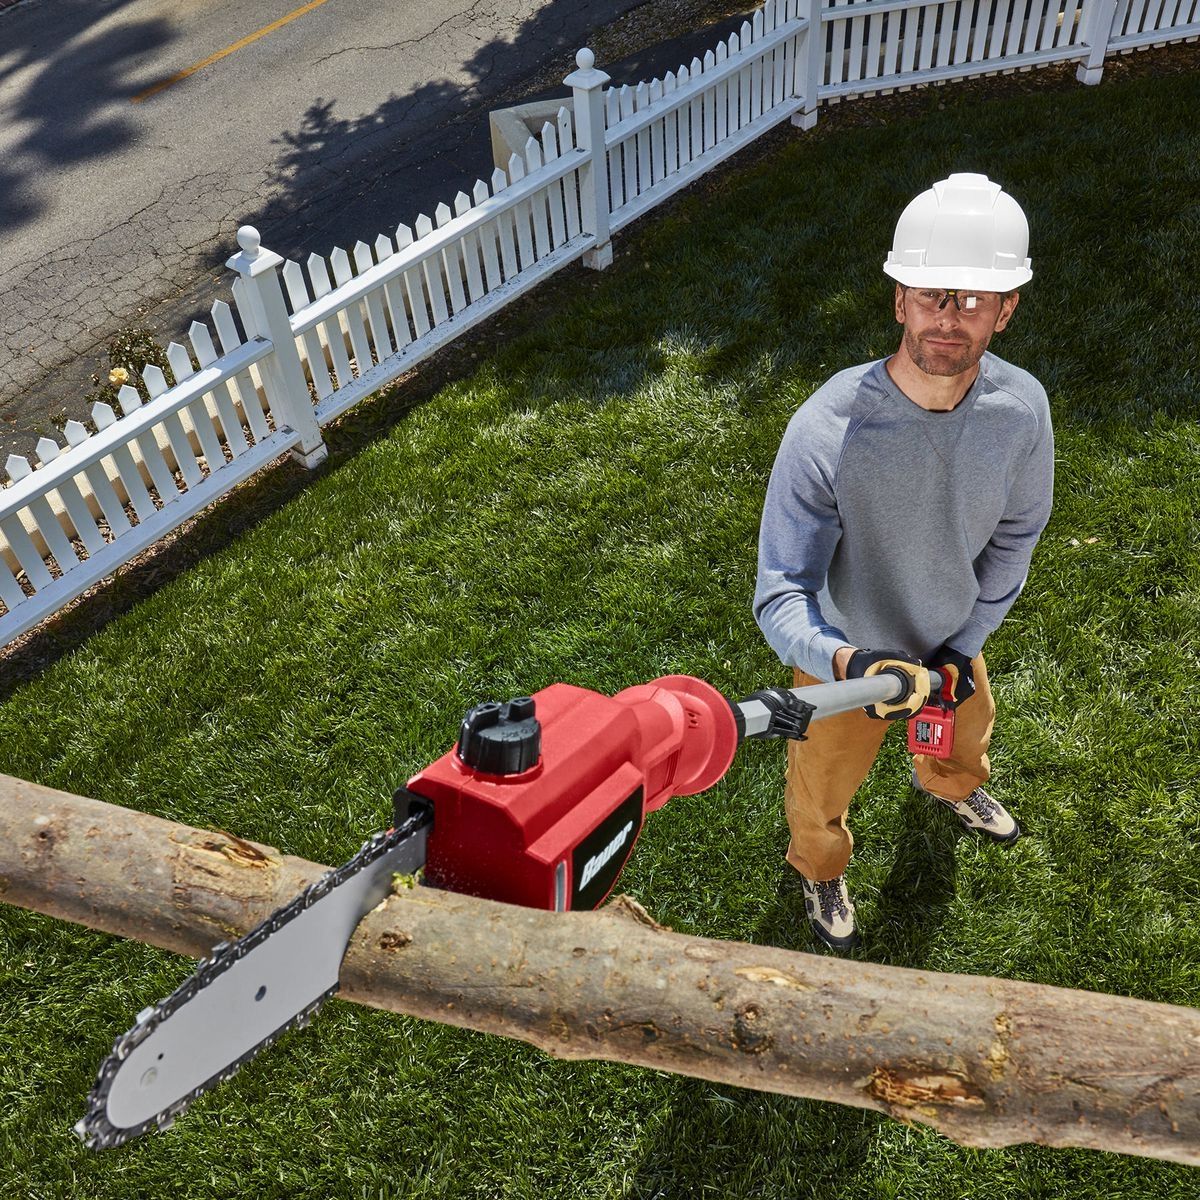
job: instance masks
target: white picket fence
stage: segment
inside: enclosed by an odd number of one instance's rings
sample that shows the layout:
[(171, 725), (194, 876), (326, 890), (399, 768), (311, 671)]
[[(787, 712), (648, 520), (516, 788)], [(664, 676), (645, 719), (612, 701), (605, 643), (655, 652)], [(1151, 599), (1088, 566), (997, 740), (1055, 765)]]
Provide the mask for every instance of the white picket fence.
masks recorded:
[(43, 437), (36, 465), (10, 455), (0, 496), (0, 646), (6, 646), (286, 451), (311, 467), (327, 456), (320, 428), (552, 273), (578, 259), (598, 269), (612, 261), (610, 235), (782, 120), (811, 128), (821, 101), (1073, 60), (1081, 82), (1098, 82), (1106, 54), (1200, 36), (1198, 0), (770, 0), (737, 33), (660, 80), (612, 89), (586, 49), (565, 81), (573, 96), (507, 166), (413, 225), (299, 265), (264, 249), (250, 227), (239, 230), (232, 304), (214, 304), (209, 325), (193, 323), (187, 347), (172, 343), (168, 350), (175, 386), (154, 366), (119, 391), (120, 416), (104, 403), (92, 407), (93, 432), (74, 420), (65, 427), (66, 448)]

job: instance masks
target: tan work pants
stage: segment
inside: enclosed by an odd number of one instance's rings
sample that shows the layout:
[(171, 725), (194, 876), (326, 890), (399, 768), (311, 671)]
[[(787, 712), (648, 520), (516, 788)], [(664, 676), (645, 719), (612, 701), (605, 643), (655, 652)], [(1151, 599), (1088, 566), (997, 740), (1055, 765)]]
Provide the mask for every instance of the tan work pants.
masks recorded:
[[(809, 880), (829, 880), (843, 874), (850, 860), (854, 841), (844, 818), (854, 796), (865, 779), (890, 728), (896, 726), (907, 736), (907, 720), (886, 721), (869, 718), (861, 708), (812, 722), (804, 742), (788, 741), (785, 809), (791, 837), (786, 860)], [(913, 758), (920, 784), (928, 790), (952, 800), (962, 800), (990, 777), (988, 751), (995, 711), (984, 660), (979, 655), (972, 660), (976, 693), (957, 708), (952, 756), (942, 760), (919, 754)], [(795, 687), (804, 687), (822, 682), (795, 668)]]

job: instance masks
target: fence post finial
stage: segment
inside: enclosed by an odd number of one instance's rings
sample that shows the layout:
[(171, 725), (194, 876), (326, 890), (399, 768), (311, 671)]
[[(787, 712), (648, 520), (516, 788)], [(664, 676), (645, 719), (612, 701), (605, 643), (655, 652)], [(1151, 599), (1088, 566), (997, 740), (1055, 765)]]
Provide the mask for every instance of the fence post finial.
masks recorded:
[(611, 81), (609, 76), (595, 67), (595, 55), (585, 46), (576, 55), (577, 70), (566, 77), (564, 83), (573, 89), (574, 122), (577, 148), (587, 153), (588, 161), (580, 170), (582, 231), (595, 237), (595, 246), (584, 254), (582, 261), (585, 266), (595, 269), (604, 269), (612, 263), (610, 228), (608, 161), (605, 138), (605, 120), (602, 88)]
[(300, 435), (300, 444), (291, 450), (292, 457), (308, 468), (314, 468), (328, 456), (328, 449), (323, 441), (285, 303), (278, 269), (284, 260), (280, 255), (262, 247), (260, 234), (254, 226), (244, 225), (237, 232), (239, 252), (227, 260), (226, 266), (241, 276), (248, 303), (241, 315), (248, 335), (270, 341), (273, 351), (259, 364), (267, 400), (278, 427), (287, 426)]
[(261, 236), (255, 227), (248, 225), (240, 226), (237, 232), (237, 241), (240, 248), (250, 260), (256, 258), (261, 248)]

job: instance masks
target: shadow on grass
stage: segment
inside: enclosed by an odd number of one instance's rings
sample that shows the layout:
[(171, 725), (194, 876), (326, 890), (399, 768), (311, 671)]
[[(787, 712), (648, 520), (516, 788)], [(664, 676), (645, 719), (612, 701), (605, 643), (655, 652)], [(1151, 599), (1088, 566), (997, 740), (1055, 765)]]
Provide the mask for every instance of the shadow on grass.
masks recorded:
[(869, 927), (864, 930), (864, 943), (860, 954), (871, 961), (913, 968), (926, 966), (931, 944), (945, 921), (946, 911), (956, 893), (956, 846), (965, 833), (957, 820), (935, 803), (908, 788), (898, 804), (899, 832), (893, 864), (881, 888)]
[[(678, 1079), (670, 1108), (644, 1146), (638, 1169), (622, 1194), (622, 1200), (673, 1200), (677, 1197), (715, 1195), (731, 1200), (736, 1197), (838, 1197), (851, 1193), (869, 1170), (870, 1150), (880, 1119), (876, 1113), (823, 1102), (761, 1093), (689, 1079)], [(779, 1134), (781, 1118), (789, 1129), (805, 1130), (807, 1135), (781, 1145)]]
[(16, 640), (11, 649), (0, 655), (0, 704), (83, 645), (110, 622), (122, 616), (190, 568), (220, 550), (296, 497), (314, 475), (287, 458), (267, 467), (225, 498), (119, 570), (116, 575), (94, 586), (64, 610)]
[[(837, 1196), (853, 1192), (869, 1171), (870, 1151), (882, 1118), (874, 1112), (819, 1101), (764, 1094), (685, 1078), (676, 1085), (670, 1111), (648, 1140), (638, 1170), (624, 1195), (630, 1200), (650, 1200), (685, 1194), (700, 1194), (706, 1180), (724, 1178), (729, 1182), (721, 1195)], [(964, 833), (955, 818), (908, 788), (898, 803), (894, 860), (864, 932), (863, 944), (850, 958), (916, 968), (925, 964), (956, 890), (956, 846)], [(813, 936), (806, 920), (798, 873), (781, 863), (775, 902), (755, 930), (754, 942), (808, 953), (831, 954)], [(784, 1149), (769, 1144), (782, 1115), (792, 1127), (808, 1130), (806, 1141)], [(734, 1182), (749, 1161), (767, 1165), (763, 1178)]]
[[(848, 958), (914, 968), (922, 968), (956, 890), (956, 846), (964, 833), (956, 818), (904, 784), (896, 815), (893, 862), (873, 909), (860, 905), (858, 919), (862, 943)], [(806, 953), (836, 954), (818, 941), (806, 918), (799, 873), (782, 863), (774, 902), (755, 930), (753, 942)], [(848, 872), (848, 884), (854, 896), (854, 866)]]
[(416, 372), (361, 403), (323, 432), (330, 457), (315, 470), (306, 470), (287, 455), (267, 467), (106, 580), (99, 583), (65, 609), (19, 639), (6, 651), (0, 651), (0, 704), (76, 650), (115, 619), (120, 618), (193, 567), (223, 550), (286, 506), (328, 473), (339, 468), (467, 369), (466, 346), (453, 346), (432, 357)]

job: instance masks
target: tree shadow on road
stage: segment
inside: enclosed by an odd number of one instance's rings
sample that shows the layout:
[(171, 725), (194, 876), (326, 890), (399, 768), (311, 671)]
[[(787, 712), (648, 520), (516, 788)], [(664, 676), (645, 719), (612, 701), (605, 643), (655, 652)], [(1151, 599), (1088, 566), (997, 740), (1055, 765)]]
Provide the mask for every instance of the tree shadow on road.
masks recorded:
[[(272, 248), (291, 258), (353, 245), (359, 238), (371, 244), (380, 232), (391, 236), (400, 222), (411, 225), (420, 212), (432, 216), (437, 203), (452, 204), (459, 190), (469, 194), (477, 179), (489, 180), (493, 167), (488, 110), (558, 96), (570, 107), (570, 89), (560, 81), (575, 69), (575, 52), (632, 5), (629, 0), (606, 0), (580, 13), (576, 0), (551, 0), (522, 24), (512, 39), (492, 38), (461, 63), (461, 79), (431, 80), (401, 95), (392, 95), (371, 113), (341, 115), (335, 99), (320, 97), (308, 107), (297, 129), (280, 134), (281, 153), (273, 166), (270, 183), (271, 196), (251, 218)], [(663, 74), (711, 46), (742, 20), (739, 16), (671, 40), (606, 67), (616, 84)], [(543, 83), (557, 62), (557, 79), (548, 89)]]
[(112, 106), (129, 100), (142, 85), (136, 79), (136, 71), (174, 37), (170, 23), (162, 19), (132, 20), (93, 33), (94, 25), (111, 19), (116, 9), (127, 6), (130, 0), (97, 5), (86, 0), (61, 0), (51, 8), (17, 10), (0, 17), (0, 81), (30, 69), (33, 77), (15, 95), (8, 117), (10, 125), (25, 131), (9, 145), (0, 164), (0, 227), (11, 232), (36, 220), (44, 213), (59, 168), (89, 160), (99, 161), (133, 143), (138, 132), (135, 123)]

